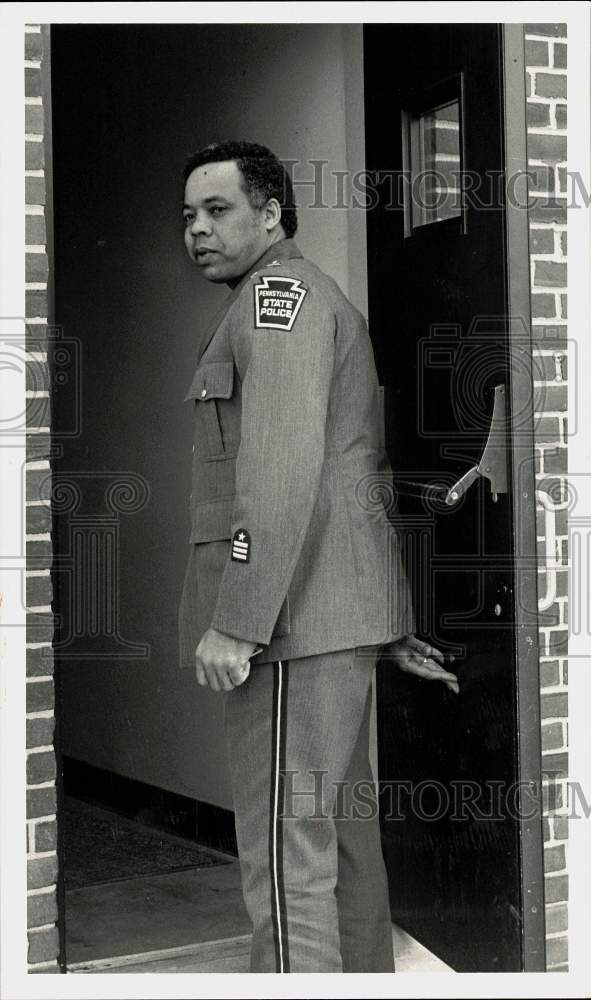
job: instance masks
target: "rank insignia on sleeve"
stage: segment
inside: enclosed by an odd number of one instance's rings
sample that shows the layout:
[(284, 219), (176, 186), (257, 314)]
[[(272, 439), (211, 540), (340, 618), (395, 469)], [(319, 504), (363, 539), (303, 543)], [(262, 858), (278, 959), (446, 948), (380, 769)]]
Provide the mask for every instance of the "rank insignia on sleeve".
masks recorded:
[(244, 529), (238, 529), (234, 534), (232, 541), (232, 545), (231, 560), (247, 563), (249, 562), (250, 548), (251, 539), (248, 531)]
[(259, 284), (254, 287), (255, 329), (274, 329), (291, 331), (308, 290), (299, 280), (283, 276), (271, 276), (265, 275)]

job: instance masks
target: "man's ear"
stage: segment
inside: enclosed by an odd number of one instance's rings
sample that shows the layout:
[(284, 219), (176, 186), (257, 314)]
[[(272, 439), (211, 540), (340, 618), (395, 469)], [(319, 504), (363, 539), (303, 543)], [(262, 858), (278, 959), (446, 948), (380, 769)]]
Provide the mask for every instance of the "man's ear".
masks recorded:
[(268, 232), (271, 232), (275, 227), (281, 223), (281, 207), (277, 199), (272, 198), (267, 201), (263, 211), (265, 226)]

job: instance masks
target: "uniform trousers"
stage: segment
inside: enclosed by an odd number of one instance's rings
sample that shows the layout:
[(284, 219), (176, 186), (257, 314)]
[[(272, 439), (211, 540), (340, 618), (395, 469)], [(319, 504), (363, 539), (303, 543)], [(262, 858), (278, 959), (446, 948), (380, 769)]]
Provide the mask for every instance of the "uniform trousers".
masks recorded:
[(392, 929), (386, 872), (381, 847), (375, 788), (369, 760), (369, 728), (373, 671), (378, 647), (367, 647), (272, 663), (252, 663), (249, 679), (224, 696), (224, 714), (244, 900), (253, 925), (250, 972), (394, 972)]

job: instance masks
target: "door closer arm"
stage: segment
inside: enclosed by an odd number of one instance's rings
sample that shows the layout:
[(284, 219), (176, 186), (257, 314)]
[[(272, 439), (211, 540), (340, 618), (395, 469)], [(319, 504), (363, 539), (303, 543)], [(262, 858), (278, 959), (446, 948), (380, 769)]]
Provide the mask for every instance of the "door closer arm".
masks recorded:
[(487, 441), (480, 461), (466, 472), (449, 490), (445, 498), (445, 503), (449, 506), (453, 506), (458, 503), (473, 483), (480, 477), (489, 479), (493, 502), (497, 502), (498, 493), (508, 493), (508, 458), (506, 442), (506, 393), (504, 384), (495, 386), (493, 412)]

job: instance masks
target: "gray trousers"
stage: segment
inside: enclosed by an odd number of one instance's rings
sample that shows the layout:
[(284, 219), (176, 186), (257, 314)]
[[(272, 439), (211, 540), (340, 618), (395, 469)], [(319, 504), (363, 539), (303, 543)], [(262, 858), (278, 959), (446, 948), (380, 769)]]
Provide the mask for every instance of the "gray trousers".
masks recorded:
[(376, 649), (347, 650), (276, 663), (253, 663), (246, 683), (225, 694), (225, 722), (244, 898), (253, 926), (250, 972), (331, 972), (394, 971), (391, 918), (374, 788), (368, 755), (372, 676)]

